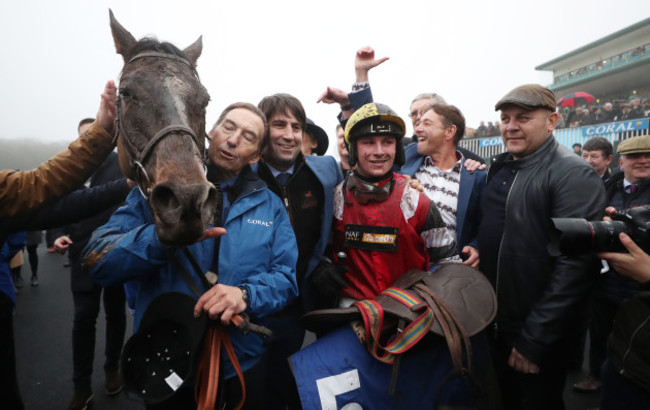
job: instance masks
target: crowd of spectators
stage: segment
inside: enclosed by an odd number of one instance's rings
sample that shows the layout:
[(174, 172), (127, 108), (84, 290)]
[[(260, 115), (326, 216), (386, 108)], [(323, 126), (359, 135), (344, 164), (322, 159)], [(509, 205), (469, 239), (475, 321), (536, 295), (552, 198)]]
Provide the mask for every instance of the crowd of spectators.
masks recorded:
[(571, 128), (610, 122), (622, 121), (646, 117), (650, 116), (650, 98), (642, 98), (636, 94), (627, 100), (620, 99), (616, 99), (599, 104), (595, 102), (584, 105), (577, 105), (574, 107), (562, 107), (558, 110), (561, 116), (560, 125), (558, 128)]
[(500, 125), (498, 121), (493, 122), (488, 122), (487, 127), (484, 122), (485, 121), (481, 121), (479, 126), (476, 130), (472, 130), (472, 137), (477, 138), (482, 138), (496, 136), (500, 136)]

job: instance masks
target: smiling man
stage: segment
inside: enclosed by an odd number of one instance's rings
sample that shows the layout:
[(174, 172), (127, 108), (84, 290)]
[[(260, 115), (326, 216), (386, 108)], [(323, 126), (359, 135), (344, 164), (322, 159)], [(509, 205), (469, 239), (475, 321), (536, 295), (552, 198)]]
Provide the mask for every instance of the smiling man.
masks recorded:
[(464, 263), (477, 268), (479, 263), (478, 244), (478, 229), (480, 221), (480, 202), (485, 183), (486, 171), (480, 170), (471, 173), (464, 165), (465, 158), (458, 148), (459, 141), (463, 138), (465, 129), (465, 119), (458, 107), (441, 103), (424, 105), (420, 110), (418, 124), (414, 127), (418, 142), (405, 147), (405, 164), (401, 167), (400, 172), (418, 179), (422, 184), (426, 195), (433, 201), (440, 212), (445, 224), (439, 234), (443, 239), (445, 232), (449, 242), (439, 241), (439, 246), (444, 248), (448, 260)]
[(411, 269), (429, 270), (429, 262), (437, 262), (440, 258), (437, 251), (435, 230), (443, 225), (440, 214), (432, 202), (423, 194), (409, 185), (409, 178), (392, 172), (393, 164), (402, 165), (404, 161), (404, 148), (401, 140), (405, 133), (405, 122), (385, 104), (367, 103), (352, 115), (346, 125), (345, 136), (349, 149), (349, 164), (356, 167), (334, 191), (334, 251), (347, 253), (345, 260), (339, 262), (349, 268), (343, 277), (347, 285), (343, 291), (341, 305), (347, 305), (356, 300), (371, 299), (391, 285), (405, 272)]
[(501, 134), (508, 151), (498, 156), (490, 168), (482, 202), (483, 216), (479, 230), (480, 267), (495, 287), (500, 308), (492, 327), (493, 356), (506, 409), (564, 409), (562, 396), (566, 376), (568, 359), (579, 336), (586, 295), (597, 271), (598, 261), (593, 255), (551, 257), (546, 249), (549, 241), (547, 228), (550, 218), (580, 218), (596, 221), (605, 205), (605, 192), (601, 180), (588, 163), (557, 142), (552, 134), (559, 117), (555, 110), (555, 95), (548, 89), (535, 84), (518, 86), (497, 102), (495, 109), (501, 111)]
[(269, 361), (268, 378), (272, 386), (271, 395), (267, 400), (267, 409), (301, 408), (296, 392), (291, 385), (292, 379), (287, 357), (302, 347), (305, 331), (299, 318), (314, 306), (313, 289), (311, 277), (313, 272), (328, 263), (321, 261), (331, 231), (332, 217), (332, 195), (334, 187), (342, 180), (341, 172), (334, 158), (330, 156), (304, 155), (301, 151), (304, 136), (307, 129), (307, 120), (304, 108), (298, 99), (286, 93), (279, 93), (262, 98), (258, 105), (268, 120), (268, 144), (265, 149), (257, 170), (258, 175), (283, 202), (292, 224), (298, 244), (298, 256), (296, 274), (301, 297), (266, 323), (274, 332), (274, 336), (267, 341)]

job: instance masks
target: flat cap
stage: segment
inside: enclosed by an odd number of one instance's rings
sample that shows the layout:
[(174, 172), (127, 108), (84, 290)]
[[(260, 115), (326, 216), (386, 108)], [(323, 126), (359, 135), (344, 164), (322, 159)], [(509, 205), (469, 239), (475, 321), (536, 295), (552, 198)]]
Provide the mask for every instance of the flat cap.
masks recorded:
[(650, 153), (650, 135), (647, 136), (643, 136), (627, 139), (619, 143), (617, 147), (617, 152), (619, 155), (641, 153)]
[(554, 93), (549, 89), (537, 84), (527, 84), (516, 87), (497, 102), (495, 106), (495, 111), (500, 110), (505, 104), (514, 104), (532, 110), (541, 108), (556, 112), (556, 101)]

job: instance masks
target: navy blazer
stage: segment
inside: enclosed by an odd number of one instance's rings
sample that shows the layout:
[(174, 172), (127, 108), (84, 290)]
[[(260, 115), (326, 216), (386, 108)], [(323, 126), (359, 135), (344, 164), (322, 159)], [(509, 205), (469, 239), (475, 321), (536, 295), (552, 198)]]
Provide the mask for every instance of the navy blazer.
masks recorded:
[[(457, 210), (457, 240), (459, 253), (466, 244), (478, 249), (478, 233), (481, 217), (481, 212), (480, 201), (486, 184), (487, 170), (478, 170), (472, 173), (467, 170), (463, 164), (461, 168)], [(414, 177), (415, 173), (423, 163), (425, 156), (420, 155), (417, 150), (417, 144), (410, 144), (405, 149), (405, 164), (397, 172)]]

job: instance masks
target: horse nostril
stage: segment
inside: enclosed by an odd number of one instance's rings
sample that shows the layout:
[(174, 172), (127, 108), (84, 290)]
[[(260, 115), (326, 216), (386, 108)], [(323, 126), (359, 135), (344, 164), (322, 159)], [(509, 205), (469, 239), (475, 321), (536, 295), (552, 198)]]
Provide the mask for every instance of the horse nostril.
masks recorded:
[(154, 189), (150, 197), (151, 205), (154, 210), (166, 210), (167, 213), (171, 210), (175, 210), (180, 208), (181, 204), (179, 200), (174, 192), (172, 188), (164, 184), (158, 184)]
[(208, 191), (207, 199), (201, 205), (201, 215), (208, 215), (215, 220), (214, 221), (218, 223), (221, 219), (221, 205), (219, 202), (219, 197), (217, 189), (213, 186), (211, 186)]

